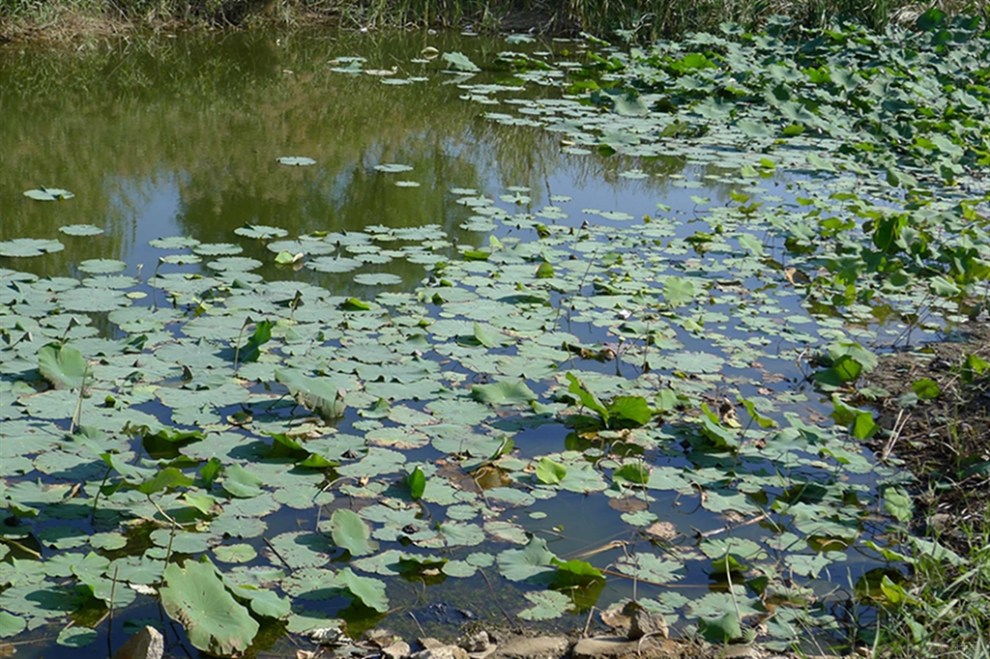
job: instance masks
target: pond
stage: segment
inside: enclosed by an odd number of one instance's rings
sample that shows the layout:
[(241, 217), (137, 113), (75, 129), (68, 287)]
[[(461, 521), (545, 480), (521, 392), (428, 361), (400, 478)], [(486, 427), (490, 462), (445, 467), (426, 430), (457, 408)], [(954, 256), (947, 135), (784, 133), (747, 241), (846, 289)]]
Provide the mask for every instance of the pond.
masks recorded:
[[(7, 517), (0, 534), (0, 634), (29, 656), (92, 656), (117, 647), (142, 623), (162, 629), (171, 653), (292, 652), (291, 639), (339, 629), (353, 639), (374, 626), (451, 636), (466, 623), (582, 627), (594, 613), (632, 598), (679, 629), (717, 643), (759, 641), (769, 648), (846, 647), (870, 632), (876, 604), (905, 574), (908, 475), (877, 461), (861, 441), (881, 432), (848, 392), (879, 351), (928, 336), (969, 313), (969, 297), (949, 291), (918, 310), (912, 282), (894, 291), (850, 261), (851, 243), (878, 241), (872, 227), (905, 203), (905, 192), (887, 188), (877, 164), (828, 153), (828, 135), (805, 135), (799, 108), (780, 141), (767, 117), (720, 122), (722, 101), (693, 105), (688, 115), (652, 113), (666, 102), (642, 83), (641, 61), (595, 42), (427, 33), (333, 33), (306, 31), (141, 36), (67, 50), (1, 50), (0, 299), (1, 498)], [(680, 50), (667, 59), (693, 74), (710, 68)], [(886, 181), (912, 176), (911, 167), (889, 164)], [(943, 287), (972, 284), (948, 271)]]

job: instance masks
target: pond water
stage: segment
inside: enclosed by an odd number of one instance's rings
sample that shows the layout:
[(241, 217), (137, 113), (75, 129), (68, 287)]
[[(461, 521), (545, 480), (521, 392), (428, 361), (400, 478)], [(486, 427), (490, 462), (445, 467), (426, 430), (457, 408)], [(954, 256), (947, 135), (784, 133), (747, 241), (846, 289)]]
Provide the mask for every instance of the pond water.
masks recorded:
[[(894, 476), (831, 418), (833, 403), (809, 384), (809, 358), (837, 339), (888, 343), (908, 326), (812, 314), (783, 263), (783, 239), (743, 208), (752, 198), (782, 214), (794, 212), (810, 175), (767, 168), (741, 179), (738, 153), (710, 148), (640, 157), (584, 148), (571, 137), (521, 123), (560, 96), (550, 71), (513, 69), (496, 56), (506, 50), (562, 61), (584, 57), (585, 43), (520, 41), (447, 34), (372, 34), (309, 31), (141, 36), (69, 50), (0, 50), (0, 225), (4, 355), (0, 385), (5, 526), (0, 537), (0, 631), (22, 656), (93, 656), (119, 646), (139, 620), (160, 627), (175, 655), (218, 643), (186, 594), (189, 565), (204, 557), (216, 566), (217, 601), (261, 622), (251, 650), (290, 654), (289, 636), (341, 624), (351, 637), (372, 626), (451, 635), (467, 621), (581, 627), (591, 611), (631, 597), (710, 638), (741, 641), (739, 625), (772, 646), (842, 646), (872, 614), (853, 602), (852, 584), (888, 565), (870, 545), (889, 530), (877, 484)], [(70, 190), (74, 197), (45, 204), (22, 195), (38, 188)]]

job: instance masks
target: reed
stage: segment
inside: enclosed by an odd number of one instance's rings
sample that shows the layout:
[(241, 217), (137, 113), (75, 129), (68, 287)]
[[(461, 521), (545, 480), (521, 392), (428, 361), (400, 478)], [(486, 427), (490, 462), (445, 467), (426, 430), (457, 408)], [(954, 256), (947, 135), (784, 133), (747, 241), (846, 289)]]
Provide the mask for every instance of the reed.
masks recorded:
[(724, 21), (734, 21), (747, 28), (757, 28), (772, 15), (789, 15), (799, 26), (814, 27), (847, 18), (878, 29), (892, 22), (907, 22), (934, 4), (951, 13), (987, 16), (989, 9), (986, 0), (945, 0), (922, 2), (915, 0), (715, 0), (544, 0), (529, 2), (514, 0), (53, 0), (41, 3), (35, 0), (0, 0), (0, 38), (26, 35), (47, 36), (71, 36), (76, 33), (173, 24), (220, 26), (241, 25), (259, 21), (298, 24), (317, 21), (332, 21), (347, 27), (372, 29), (415, 26), (454, 27), (471, 26), (479, 30), (575, 32), (585, 31), (601, 35), (618, 34), (645, 39), (715, 29)]

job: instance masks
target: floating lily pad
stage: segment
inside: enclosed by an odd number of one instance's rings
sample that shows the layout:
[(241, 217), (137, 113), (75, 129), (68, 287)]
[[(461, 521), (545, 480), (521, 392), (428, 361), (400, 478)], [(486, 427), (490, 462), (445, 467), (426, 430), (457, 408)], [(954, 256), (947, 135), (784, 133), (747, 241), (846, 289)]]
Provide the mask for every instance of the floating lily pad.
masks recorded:
[(409, 165), (396, 163), (384, 163), (375, 165), (374, 169), (380, 172), (387, 173), (399, 173), (412, 171), (413, 167)]
[(29, 190), (24, 192), (24, 196), (37, 201), (58, 201), (72, 199), (75, 195), (71, 192), (67, 190), (56, 188), (43, 188)]
[(73, 224), (71, 225), (66, 225), (59, 228), (60, 233), (71, 236), (83, 237), (99, 235), (104, 233), (104, 229), (91, 224)]
[(0, 242), (0, 256), (12, 257), (17, 258), (39, 256), (45, 254), (59, 252), (63, 250), (65, 246), (57, 240), (51, 239), (41, 239), (19, 238)]
[(128, 266), (125, 262), (114, 259), (89, 259), (80, 263), (78, 267), (81, 271), (93, 274), (102, 274), (119, 272), (124, 270)]
[(247, 225), (234, 230), (235, 234), (250, 238), (261, 240), (269, 240), (277, 238), (282, 238), (288, 235), (288, 231), (279, 227), (263, 225)]
[(290, 166), (312, 166), (316, 164), (316, 160), (309, 157), (301, 156), (283, 156), (276, 159), (279, 164)]

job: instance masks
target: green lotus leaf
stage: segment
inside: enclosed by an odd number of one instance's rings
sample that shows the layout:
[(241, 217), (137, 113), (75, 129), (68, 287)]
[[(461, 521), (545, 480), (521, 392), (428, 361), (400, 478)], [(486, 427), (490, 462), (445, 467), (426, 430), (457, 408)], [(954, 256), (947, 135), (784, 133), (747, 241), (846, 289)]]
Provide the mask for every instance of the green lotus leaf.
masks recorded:
[(268, 320), (262, 320), (255, 324), (255, 328), (244, 345), (240, 346), (237, 352), (237, 361), (243, 364), (257, 361), (261, 354), (261, 347), (271, 339), (272, 333), (273, 322)]
[(235, 234), (242, 236), (259, 240), (270, 240), (276, 238), (282, 238), (288, 235), (288, 231), (279, 227), (250, 224), (238, 228), (234, 230)]
[(555, 559), (552, 563), (556, 566), (557, 572), (553, 577), (553, 587), (567, 587), (582, 586), (594, 581), (601, 581), (605, 578), (603, 572), (586, 561), (575, 559), (562, 561)]
[(367, 524), (357, 513), (345, 508), (334, 509), (329, 525), (334, 544), (345, 549), (353, 556), (362, 556), (374, 553), (379, 545), (371, 539), (371, 529)]
[(291, 603), (288, 597), (279, 596), (276, 592), (248, 584), (243, 584), (230, 587), (232, 594), (238, 599), (248, 601), (251, 611), (258, 616), (280, 620), (286, 619), (292, 614)]
[(231, 657), (243, 653), (251, 644), (260, 626), (250, 615), (247, 609), (238, 603), (227, 588), (214, 566), (209, 561), (197, 562), (188, 560), (183, 564), (169, 564), (164, 571), (164, 585), (160, 591), (162, 605), (168, 615), (183, 626), (191, 644), (198, 649), (221, 657)]
[(154, 477), (138, 485), (137, 489), (144, 494), (151, 494), (171, 489), (177, 487), (187, 487), (193, 484), (193, 479), (185, 475), (178, 469), (174, 467), (168, 467), (158, 472)]
[(670, 582), (683, 577), (684, 563), (677, 560), (663, 558), (653, 553), (641, 552), (622, 557), (616, 567), (622, 573), (653, 583), (662, 584)]
[(90, 645), (98, 636), (97, 630), (80, 626), (71, 625), (64, 628), (59, 634), (56, 640), (57, 644), (65, 647), (76, 648), (81, 648)]
[(373, 286), (398, 285), (402, 283), (402, 278), (396, 274), (388, 273), (363, 273), (354, 276), (353, 281), (359, 284)]
[(217, 559), (226, 563), (244, 563), (252, 561), (257, 557), (257, 553), (251, 545), (244, 543), (240, 543), (232, 545), (227, 545), (215, 548), (213, 552)]
[(77, 389), (82, 387), (89, 371), (87, 362), (81, 353), (71, 346), (49, 343), (38, 350), (38, 369), (42, 376), (58, 389)]
[(59, 294), (58, 301), (65, 310), (80, 312), (107, 312), (130, 305), (130, 301), (124, 292), (105, 288), (97, 288), (89, 286), (70, 289)]
[(475, 401), (494, 406), (529, 404), (537, 399), (536, 395), (522, 380), (516, 381), (502, 381), (484, 385), (472, 385), (471, 394)]
[(629, 485), (645, 486), (649, 482), (650, 476), (650, 468), (640, 462), (632, 462), (624, 465), (614, 471), (613, 477), (617, 482)]
[(60, 252), (65, 248), (64, 244), (56, 240), (37, 239), (25, 238), (12, 239), (14, 240), (0, 241), (0, 256), (18, 258), (39, 256), (45, 254)]
[(931, 400), (937, 398), (941, 393), (941, 389), (935, 381), (929, 378), (921, 378), (912, 383), (911, 387), (913, 392), (917, 395), (920, 400)]
[(103, 229), (91, 224), (72, 224), (59, 227), (59, 231), (65, 235), (81, 237), (99, 235), (105, 232)]
[(330, 420), (342, 417), (346, 409), (345, 394), (342, 380), (338, 380), (331, 377), (319, 378), (311, 377), (296, 369), (280, 369), (275, 371), (275, 380), (286, 386), (298, 403), (307, 409), (317, 412), (324, 420)]
[(412, 500), (418, 500), (422, 498), (427, 484), (427, 479), (421, 467), (416, 466), (413, 471), (408, 474), (406, 478), (406, 484), (409, 489)]
[(711, 643), (720, 644), (725, 644), (742, 637), (743, 632), (738, 614), (730, 610), (717, 617), (709, 618), (703, 617), (699, 619), (699, 630), (704, 638)]
[(243, 247), (234, 243), (199, 243), (192, 248), (194, 253), (201, 256), (231, 256), (239, 254), (243, 251)]
[(15, 636), (21, 632), (26, 628), (27, 623), (24, 618), (14, 615), (6, 611), (0, 611), (0, 638), (7, 638)]
[(126, 263), (117, 259), (88, 259), (81, 262), (77, 267), (83, 272), (94, 274), (103, 274), (120, 272), (126, 269), (127, 265)]
[(380, 612), (388, 611), (388, 602), (385, 583), (377, 579), (357, 575), (349, 568), (344, 568), (335, 577), (334, 582), (337, 586), (345, 589), (366, 606)]
[(568, 392), (577, 396), (580, 403), (600, 416), (604, 425), (607, 426), (610, 418), (610, 411), (601, 402), (595, 394), (576, 376), (569, 371), (565, 376), (569, 383)]
[(223, 479), (221, 483), (223, 489), (232, 496), (240, 498), (249, 498), (261, 495), (265, 491), (261, 488), (265, 481), (256, 474), (240, 465), (234, 464), (225, 468), (223, 474)]
[(640, 427), (649, 422), (654, 413), (643, 396), (618, 396), (609, 403), (608, 410), (611, 428)]
[(560, 617), (570, 609), (572, 605), (571, 597), (563, 593), (551, 590), (545, 591), (529, 592), (522, 594), (530, 602), (530, 606), (520, 611), (518, 615), (521, 619), (534, 621), (551, 620)]
[(568, 472), (565, 466), (552, 460), (552, 459), (545, 455), (536, 465), (535, 474), (540, 483), (553, 485), (561, 482)]
[(912, 519), (914, 510), (912, 501), (909, 494), (901, 488), (897, 487), (889, 487), (884, 490), (883, 495), (884, 510), (898, 521), (907, 522)]
[(503, 576), (511, 581), (521, 581), (538, 575), (554, 573), (553, 561), (557, 558), (549, 549), (545, 540), (537, 537), (532, 537), (524, 549), (512, 549), (501, 552), (497, 557), (498, 566)]
[(454, 52), (444, 52), (441, 59), (453, 70), (468, 73), (475, 73), (482, 70), (464, 54), (456, 51)]

